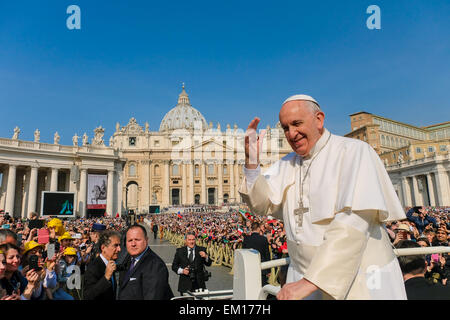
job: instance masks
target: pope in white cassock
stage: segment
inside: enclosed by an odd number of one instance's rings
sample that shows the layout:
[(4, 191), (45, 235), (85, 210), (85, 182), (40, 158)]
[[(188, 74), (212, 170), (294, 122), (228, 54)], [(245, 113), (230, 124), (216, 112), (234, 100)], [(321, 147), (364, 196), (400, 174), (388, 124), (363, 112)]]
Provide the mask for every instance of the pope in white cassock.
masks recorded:
[(277, 299), (407, 299), (402, 274), (384, 225), (386, 221), (406, 219), (405, 215), (389, 177), (379, 157), (369, 144), (362, 141), (333, 135), (324, 126), (325, 116), (317, 102), (311, 96), (296, 95), (287, 99), (283, 104), (279, 114), (279, 119), (287, 140), (294, 151), (275, 163), (262, 174), (259, 165), (259, 151), (264, 134), (256, 135), (259, 117), (250, 122), (246, 137), (246, 161), (244, 169), (245, 178), (239, 190), (244, 200), (255, 213), (263, 215), (272, 214), (283, 220), (285, 225), (288, 249), (291, 262), (288, 269), (287, 282), (278, 293)]

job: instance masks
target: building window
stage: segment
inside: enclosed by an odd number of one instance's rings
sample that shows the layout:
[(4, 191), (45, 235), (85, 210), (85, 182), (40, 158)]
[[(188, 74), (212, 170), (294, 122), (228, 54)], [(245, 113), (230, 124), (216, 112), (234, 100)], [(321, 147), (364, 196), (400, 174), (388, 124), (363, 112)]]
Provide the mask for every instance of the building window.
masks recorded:
[(199, 172), (199, 165), (195, 165), (195, 176), (199, 176), (200, 175)]
[(440, 145), (440, 151), (447, 151), (447, 146), (445, 145)]
[(157, 147), (161, 146), (160, 145), (160, 144), (159, 140), (155, 140), (154, 142), (154, 146)]
[(435, 150), (433, 146), (429, 146), (428, 148), (428, 152), (434, 152)]
[(175, 175), (179, 175), (179, 166), (175, 164), (174, 164), (172, 168), (172, 174)]
[(136, 176), (136, 168), (134, 164), (130, 164), (129, 167), (129, 176), (133, 176), (132, 177)]
[(129, 146), (135, 146), (136, 144), (136, 137), (129, 137)]
[(160, 174), (160, 169), (159, 165), (155, 165), (154, 170), (154, 174), (155, 176), (159, 176)]
[(199, 180), (195, 180), (195, 184), (199, 184), (201, 182)]
[(228, 180), (224, 180), (224, 184), (228, 184)]
[(422, 153), (422, 149), (419, 147), (416, 148), (416, 153)]
[(208, 173), (209, 175), (213, 175), (214, 173), (214, 165), (210, 164), (208, 166)]
[(226, 175), (228, 174), (228, 170), (227, 165), (224, 165), (223, 168), (223, 174)]
[(278, 147), (281, 148), (283, 147), (283, 139), (278, 139)]

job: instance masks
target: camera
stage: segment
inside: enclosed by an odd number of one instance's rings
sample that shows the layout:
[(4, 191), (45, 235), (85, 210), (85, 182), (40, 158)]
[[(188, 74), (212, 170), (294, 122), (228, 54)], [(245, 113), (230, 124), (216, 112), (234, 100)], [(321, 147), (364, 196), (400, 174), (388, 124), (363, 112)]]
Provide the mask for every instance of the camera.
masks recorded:
[[(189, 277), (191, 281), (195, 281), (196, 279), (196, 272), (197, 272), (195, 267), (191, 265), (189, 265)], [(211, 276), (211, 272), (207, 271), (205, 267), (204, 266), (202, 271), (203, 275), (203, 279), (205, 282), (208, 281)]]
[(39, 257), (36, 255), (30, 255), (29, 260), (29, 264), (30, 270), (40, 271), (43, 268), (39, 267)]

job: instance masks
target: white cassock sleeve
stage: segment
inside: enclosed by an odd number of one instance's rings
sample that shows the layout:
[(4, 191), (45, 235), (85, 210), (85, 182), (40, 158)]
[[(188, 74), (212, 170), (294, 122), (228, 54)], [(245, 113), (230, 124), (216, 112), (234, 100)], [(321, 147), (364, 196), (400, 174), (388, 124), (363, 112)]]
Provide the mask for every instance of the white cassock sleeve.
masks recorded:
[(305, 273), (304, 278), (316, 285), (321, 290), (335, 299), (341, 300), (345, 298), (359, 270), (363, 254), (369, 238), (369, 232), (372, 223), (376, 223), (373, 212), (369, 213), (362, 212), (357, 214), (350, 212), (342, 212), (337, 214), (325, 232), (323, 242), (318, 249)]
[(247, 189), (250, 190), (253, 185), (261, 173), (261, 169), (259, 165), (258, 166), (256, 169), (248, 169), (244, 166), (243, 168), (243, 172), (245, 176), (246, 180)]

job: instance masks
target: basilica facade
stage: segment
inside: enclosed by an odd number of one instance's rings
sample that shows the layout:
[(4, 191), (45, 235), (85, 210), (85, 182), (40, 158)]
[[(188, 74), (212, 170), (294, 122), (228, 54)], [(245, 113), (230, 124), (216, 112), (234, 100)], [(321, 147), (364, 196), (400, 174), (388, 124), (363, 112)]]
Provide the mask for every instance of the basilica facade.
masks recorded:
[[(223, 129), (219, 123), (215, 125), (208, 123), (201, 113), (191, 105), (184, 84), (176, 105), (166, 113), (160, 124), (159, 130), (150, 130), (148, 123), (140, 124), (134, 117), (125, 125), (116, 124), (115, 131), (106, 144), (103, 138), (104, 129), (100, 127), (94, 130), (94, 138), (90, 141), (85, 133), (83, 137), (73, 136), (73, 146), (59, 145), (60, 136), (56, 132), (53, 144), (39, 142), (39, 133), (36, 129), (34, 141), (20, 141), (20, 128), (15, 128), (13, 138), (0, 138), (0, 208), (14, 216), (26, 218), (30, 212), (40, 211), (42, 191), (74, 192), (76, 201), (74, 208), (76, 216), (83, 217), (92, 214), (122, 215), (132, 209), (137, 213), (148, 213), (152, 207), (161, 207), (192, 205), (221, 205), (241, 202), (238, 189), (243, 177), (245, 130), (228, 124)], [(272, 128), (267, 126), (260, 159), (262, 171), (291, 151), (279, 123)]]
[[(152, 205), (160, 205), (160, 207), (190, 205), (220, 205), (240, 202), (238, 188), (243, 179), (244, 151), (244, 130), (228, 124), (223, 129), (219, 123), (214, 127), (212, 122), (208, 123), (201, 113), (191, 105), (189, 97), (183, 85), (176, 105), (163, 117), (158, 131), (150, 131), (147, 122), (143, 127), (132, 117), (127, 125), (116, 124), (116, 131), (113, 136), (113, 144), (122, 154), (126, 161), (123, 172), (123, 195), (126, 208), (144, 212)], [(273, 128), (267, 127), (261, 159), (261, 165), (263, 170), (291, 151), (279, 124)]]

